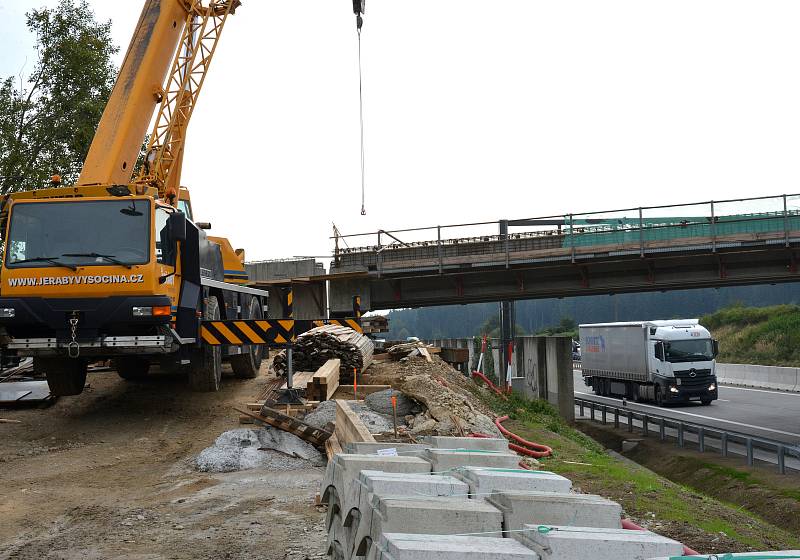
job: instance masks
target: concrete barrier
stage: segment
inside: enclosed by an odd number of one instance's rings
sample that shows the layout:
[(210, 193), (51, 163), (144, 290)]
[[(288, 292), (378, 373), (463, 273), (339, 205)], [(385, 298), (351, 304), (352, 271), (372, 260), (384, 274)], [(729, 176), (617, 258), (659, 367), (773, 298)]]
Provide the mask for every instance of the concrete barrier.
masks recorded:
[(496, 469), (468, 467), (463, 467), (452, 475), (468, 484), (470, 488), (470, 494), (474, 497), (482, 499), (495, 492), (515, 492), (530, 491), (567, 493), (571, 491), (572, 483), (569, 479), (557, 474), (545, 471), (533, 471), (529, 470), (500, 468)]
[(683, 555), (683, 544), (648, 531), (636, 531), (621, 529), (533, 525), (525, 525), (528, 531), (517, 533), (519, 541), (539, 554), (541, 560), (585, 560), (589, 557), (593, 560), (644, 560), (658, 556), (677, 557)]
[(716, 363), (716, 370), (717, 377), (719, 382), (735, 385), (790, 391), (800, 391), (800, 368), (740, 364), (732, 364)]
[[(570, 526), (621, 529), (621, 506), (617, 503), (599, 496), (590, 494), (539, 492), (499, 492), (486, 497), (486, 501), (502, 512), (504, 517), (504, 531), (520, 531), (527, 524), (544, 525), (566, 525)], [(514, 538), (514, 532), (506, 535)]]

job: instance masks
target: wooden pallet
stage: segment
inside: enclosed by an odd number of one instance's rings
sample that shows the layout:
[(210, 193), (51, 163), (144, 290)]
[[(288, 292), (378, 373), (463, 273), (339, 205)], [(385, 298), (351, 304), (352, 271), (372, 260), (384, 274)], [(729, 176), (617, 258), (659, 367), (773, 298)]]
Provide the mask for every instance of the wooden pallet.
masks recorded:
[(323, 447), (325, 443), (333, 434), (333, 432), (325, 429), (321, 429), (286, 415), (276, 410), (263, 406), (260, 412), (256, 412), (235, 408), (239, 412), (244, 415), (251, 417), (255, 420), (293, 434), (317, 447)]

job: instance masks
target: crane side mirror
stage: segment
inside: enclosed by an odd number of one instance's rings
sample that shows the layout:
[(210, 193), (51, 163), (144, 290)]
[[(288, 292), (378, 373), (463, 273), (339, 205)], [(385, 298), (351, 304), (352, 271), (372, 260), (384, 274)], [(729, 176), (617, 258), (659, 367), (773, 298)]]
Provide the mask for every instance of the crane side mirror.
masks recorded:
[(180, 241), (182, 242), (186, 240), (187, 235), (186, 226), (186, 216), (181, 212), (174, 212), (168, 217), (168, 222), (170, 237), (173, 242)]
[(664, 343), (662, 342), (657, 342), (655, 346), (655, 357), (660, 361), (664, 361), (665, 357), (664, 352)]
[(206, 230), (210, 230), (211, 228), (211, 223), (209, 222), (195, 222), (195, 224), (199, 229)]

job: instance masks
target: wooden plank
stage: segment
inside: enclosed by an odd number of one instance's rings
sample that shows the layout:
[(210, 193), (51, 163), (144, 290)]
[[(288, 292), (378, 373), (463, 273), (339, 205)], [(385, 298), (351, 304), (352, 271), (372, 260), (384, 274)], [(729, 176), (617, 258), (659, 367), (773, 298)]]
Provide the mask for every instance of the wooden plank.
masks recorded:
[(257, 422), (264, 423), (295, 435), (314, 445), (319, 447), (323, 446), (325, 441), (333, 435), (333, 432), (323, 429), (321, 429), (286, 415), (279, 411), (267, 407), (263, 407), (260, 414), (249, 411), (240, 409), (234, 407), (234, 410), (252, 418)]
[[(293, 389), (304, 390), (306, 389), (308, 382), (310, 382), (316, 372), (297, 372), (293, 374)], [(287, 389), (288, 382), (284, 382), (280, 389)]]
[(336, 401), (336, 423), (335, 432), (340, 445), (357, 442), (375, 442), (374, 438), (358, 415), (354, 412), (346, 401)]
[(432, 358), (427, 348), (421, 347), (422, 348), (418, 348), (418, 350), (419, 354), (425, 358), (426, 362), (430, 363), (432, 362)]
[(331, 461), (336, 454), (344, 453), (342, 447), (335, 433), (334, 435), (328, 439), (325, 443), (325, 448), (328, 461)]
[[(362, 398), (367, 395), (392, 388), (392, 385), (364, 385), (358, 384), (358, 390), (359, 398)], [(346, 399), (352, 399), (354, 396), (354, 385), (340, 385), (332, 397), (334, 400), (343, 398)]]

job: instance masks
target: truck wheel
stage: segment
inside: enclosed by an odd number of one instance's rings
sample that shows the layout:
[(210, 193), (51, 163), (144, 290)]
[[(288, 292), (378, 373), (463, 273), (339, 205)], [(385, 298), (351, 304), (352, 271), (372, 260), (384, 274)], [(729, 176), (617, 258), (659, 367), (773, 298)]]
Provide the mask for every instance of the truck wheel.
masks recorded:
[[(222, 366), (222, 347), (218, 345), (203, 344), (193, 357), (189, 377), (189, 383), (192, 390), (199, 392), (214, 392), (219, 390), (221, 382)], [(216, 297), (208, 297), (203, 320), (220, 320), (220, 311)]]
[(88, 362), (82, 359), (60, 358), (38, 358), (36, 361), (35, 371), (45, 373), (50, 393), (55, 396), (69, 396), (81, 394), (84, 388), (86, 380)]
[[(229, 360), (234, 374), (239, 378), (256, 378), (259, 372), (263, 356), (264, 346), (258, 345), (252, 345), (242, 348), (249, 350), (248, 353), (231, 356)], [(257, 298), (251, 298), (246, 317), (248, 319), (259, 319), (263, 318), (263, 314), (262, 309)]]
[(656, 385), (654, 389), (655, 401), (656, 406), (663, 407), (664, 405), (664, 401), (660, 385)]
[(120, 377), (126, 380), (139, 380), (145, 378), (149, 372), (150, 366), (149, 360), (137, 357), (128, 356), (112, 359), (112, 365)]

